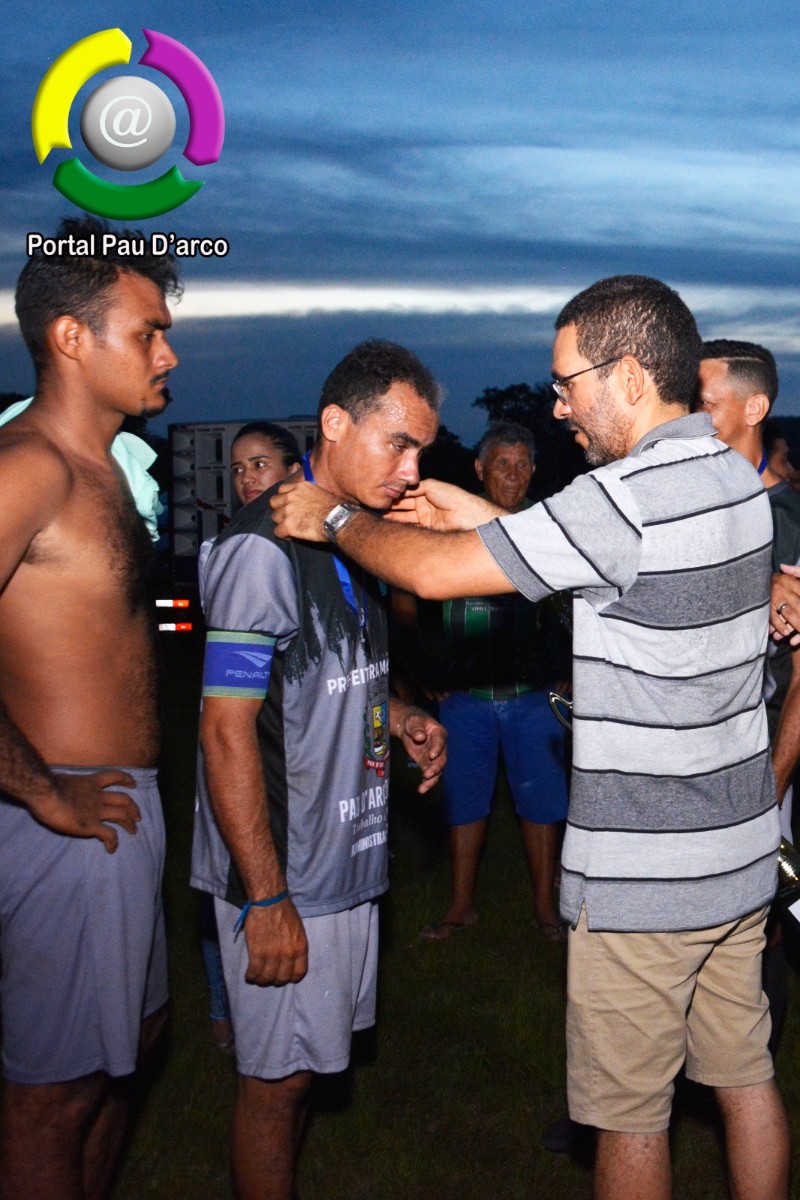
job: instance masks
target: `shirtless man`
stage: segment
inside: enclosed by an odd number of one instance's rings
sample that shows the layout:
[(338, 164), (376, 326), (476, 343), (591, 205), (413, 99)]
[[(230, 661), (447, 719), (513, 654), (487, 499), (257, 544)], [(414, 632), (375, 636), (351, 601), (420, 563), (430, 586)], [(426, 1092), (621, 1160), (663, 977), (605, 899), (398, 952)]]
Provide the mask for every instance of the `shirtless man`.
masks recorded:
[[(144, 575), (150, 542), (124, 477), (108, 451), (123, 418), (161, 413), (165, 381), (177, 360), (165, 336), (171, 320), (164, 297), (177, 291), (176, 267), (169, 258), (129, 260), (67, 255), (30, 258), (17, 283), (17, 316), (36, 369), (36, 397), (29, 409), (0, 430), (0, 938), (4, 1092), (0, 1152), (0, 1193), (15, 1200), (98, 1200), (107, 1193), (124, 1133), (125, 1091), (114, 1080), (134, 1072), (140, 1043), (149, 1045), (163, 1022), (167, 995), (160, 885), (163, 862), (163, 824), (155, 781), (158, 740), (155, 672)], [(99, 221), (65, 221), (61, 233), (84, 238), (103, 229)]]

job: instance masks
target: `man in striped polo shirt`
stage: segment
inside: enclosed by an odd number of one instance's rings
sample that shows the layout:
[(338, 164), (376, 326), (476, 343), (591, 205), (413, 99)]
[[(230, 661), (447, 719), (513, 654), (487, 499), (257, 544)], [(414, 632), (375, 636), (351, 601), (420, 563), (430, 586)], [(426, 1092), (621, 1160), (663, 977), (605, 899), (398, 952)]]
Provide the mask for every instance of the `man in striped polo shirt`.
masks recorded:
[[(404, 515), (425, 528), (387, 523), (367, 512), (356, 513), (335, 535), (343, 551), (392, 583), (433, 599), (519, 590), (533, 601), (566, 587), (574, 591), (574, 762), (570, 811), (563, 855), (561, 910), (570, 923), (567, 1035), (570, 1115), (599, 1129), (594, 1193), (601, 1200), (670, 1196), (668, 1129), (674, 1078), (684, 1063), (689, 1077), (714, 1087), (725, 1119), (732, 1194), (767, 1200), (785, 1198), (788, 1190), (788, 1130), (767, 1047), (769, 1020), (760, 974), (765, 914), (775, 891), (779, 828), (761, 688), (767, 633), (772, 528), (767, 497), (753, 467), (716, 439), (708, 414), (690, 414), (702, 346), (693, 318), (675, 291), (647, 277), (621, 276), (601, 281), (574, 298), (558, 316), (552, 362), (557, 416), (566, 419), (595, 469), (552, 498), (518, 515), (502, 516), (484, 501), (435, 482), (422, 483)], [(335, 497), (301, 485), (282, 489), (274, 500), (278, 535), (320, 539)]]

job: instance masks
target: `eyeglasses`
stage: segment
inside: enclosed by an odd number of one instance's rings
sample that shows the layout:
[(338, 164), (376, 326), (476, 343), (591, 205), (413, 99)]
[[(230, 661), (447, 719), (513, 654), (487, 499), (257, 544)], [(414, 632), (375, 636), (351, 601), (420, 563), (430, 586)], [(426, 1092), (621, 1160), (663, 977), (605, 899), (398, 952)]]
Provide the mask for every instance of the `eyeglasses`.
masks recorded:
[(624, 354), (573, 373), (567, 376), (557, 378), (552, 381), (551, 385), (558, 398), (569, 403), (569, 390), (565, 385), (574, 379), (581, 375), (621, 361)]

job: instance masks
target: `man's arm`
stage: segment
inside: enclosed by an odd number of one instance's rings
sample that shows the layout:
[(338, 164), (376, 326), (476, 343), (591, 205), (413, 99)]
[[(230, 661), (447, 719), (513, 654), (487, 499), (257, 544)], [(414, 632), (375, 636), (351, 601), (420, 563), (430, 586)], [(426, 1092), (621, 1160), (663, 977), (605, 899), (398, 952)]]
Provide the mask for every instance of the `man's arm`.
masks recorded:
[[(269, 899), (285, 890), (286, 882), (278, 860), (269, 824), (268, 804), (257, 737), (256, 721), (263, 702), (261, 698), (249, 698), (205, 696), (200, 724), (200, 735), (211, 802), (220, 832), (230, 852), (249, 900)], [(283, 901), (267, 908), (254, 907), (249, 910), (244, 927), (249, 956), (249, 966), (245, 977), (248, 982), (263, 985), (280, 985), (301, 980), (308, 968), (308, 947), (302, 920), (288, 897)]]
[(791, 654), (791, 676), (788, 689), (780, 713), (772, 753), (772, 757), (778, 801), (781, 805), (800, 757), (800, 650), (793, 650)]
[(422, 709), (406, 703), (395, 697), (390, 697), (390, 729), (392, 734), (400, 738), (406, 751), (419, 767), (422, 775), (422, 781), (417, 790), (422, 794), (430, 790), (437, 783), (446, 763), (447, 755), (446, 751), (447, 733), (442, 725)]
[[(389, 522), (364, 511), (353, 517), (337, 536), (337, 545), (349, 556), (387, 583), (404, 588), (423, 598), (443, 600), (468, 595), (488, 595), (514, 592), (514, 587), (474, 531), (446, 533)], [(317, 542), (327, 541), (322, 522), (338, 501), (337, 497), (314, 484), (298, 482), (283, 485), (271, 500), (277, 537), (294, 537)]]
[(0, 702), (0, 789), (25, 807), (39, 823), (57, 833), (75, 837), (97, 837), (111, 854), (118, 846), (118, 835), (105, 821), (121, 825), (129, 834), (134, 834), (141, 815), (137, 805), (124, 793), (103, 790), (114, 785), (135, 788), (135, 780), (125, 772), (114, 769), (83, 775), (54, 775), (12, 720)]
[(386, 515), (388, 519), (442, 532), (465, 531), (473, 529), (497, 517), (508, 515), (506, 510), (483, 497), (472, 494), (456, 486), (432, 478), (420, 482), (414, 490), (408, 492), (394, 504)]
[(49, 525), (68, 501), (72, 486), (71, 470), (61, 455), (38, 436), (23, 439), (9, 435), (0, 446), (0, 591), (7, 585), (37, 535)]
[[(115, 769), (81, 776), (54, 776), (23, 732), (15, 724), (4, 705), (0, 704), (0, 789), (26, 807), (37, 821), (51, 830), (69, 836), (99, 838), (110, 854), (117, 848), (118, 836), (105, 822), (112, 821), (133, 835), (140, 817), (138, 806), (125, 794), (103, 790), (110, 786), (136, 787), (132, 777)], [(10, 583), (37, 535), (46, 528), (69, 499), (72, 484), (71, 471), (61, 456), (41, 438), (8, 437), (0, 449), (0, 594)]]
[[(357, 509), (337, 524), (336, 543), (348, 555), (386, 581), (430, 600), (518, 592), (537, 601), (550, 592), (580, 588), (614, 587), (626, 591), (637, 577), (642, 553), (641, 514), (628, 486), (613, 477), (596, 472), (578, 478), (554, 497), (523, 512), (505, 515), (473, 531), (443, 532), (394, 524)], [(337, 505), (337, 498), (313, 484), (283, 484), (270, 499), (277, 536), (325, 541), (324, 520)], [(433, 502), (434, 491), (426, 489), (427, 502)]]

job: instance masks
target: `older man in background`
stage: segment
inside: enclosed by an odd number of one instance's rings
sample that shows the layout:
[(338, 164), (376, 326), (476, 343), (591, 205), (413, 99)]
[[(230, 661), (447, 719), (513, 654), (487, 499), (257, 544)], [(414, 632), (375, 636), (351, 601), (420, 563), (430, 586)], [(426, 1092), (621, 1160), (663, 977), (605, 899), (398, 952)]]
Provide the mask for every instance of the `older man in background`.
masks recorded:
[[(566, 765), (564, 759), (565, 734), (550, 710), (546, 690), (569, 673), (570, 640), (549, 602), (535, 606), (517, 593), (507, 596), (478, 596), (445, 601), (441, 608), (448, 691), (438, 694), (440, 718), (448, 732), (448, 762), (443, 775), (444, 814), (449, 828), (452, 877), (452, 899), (442, 918), (421, 930), (423, 940), (441, 941), (476, 924), (475, 892), (501, 752), (518, 819), (533, 887), (534, 924), (548, 941), (566, 940), (566, 927), (559, 922), (553, 892), (559, 828), (567, 812)], [(533, 434), (525, 427), (507, 421), (491, 424), (478, 443), (474, 468), (489, 502), (513, 514), (531, 506), (527, 494), (535, 470)], [(402, 592), (392, 610), (407, 622), (416, 623), (416, 598)]]

